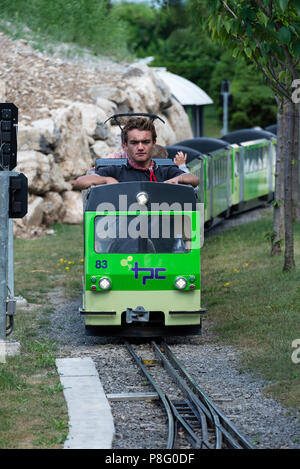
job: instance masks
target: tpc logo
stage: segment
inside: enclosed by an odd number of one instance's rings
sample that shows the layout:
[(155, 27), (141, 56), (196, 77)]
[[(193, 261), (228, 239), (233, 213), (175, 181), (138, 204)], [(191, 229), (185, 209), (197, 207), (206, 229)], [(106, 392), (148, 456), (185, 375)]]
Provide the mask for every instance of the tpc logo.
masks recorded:
[(166, 269), (164, 268), (139, 268), (138, 263), (139, 262), (135, 262), (134, 266), (131, 270), (135, 272), (135, 279), (139, 279), (139, 272), (149, 272), (149, 275), (143, 275), (142, 280), (143, 285), (145, 285), (147, 280), (154, 279), (166, 279), (166, 276), (163, 276), (159, 275), (159, 272), (166, 271)]

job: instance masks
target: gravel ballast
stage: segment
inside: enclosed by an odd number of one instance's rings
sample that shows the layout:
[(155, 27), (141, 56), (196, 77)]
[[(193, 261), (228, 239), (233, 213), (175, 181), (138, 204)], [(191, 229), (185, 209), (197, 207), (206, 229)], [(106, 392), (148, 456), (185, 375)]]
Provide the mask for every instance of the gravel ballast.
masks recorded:
[[(212, 332), (211, 324), (205, 319), (202, 336), (197, 336), (168, 338), (166, 342), (194, 379), (238, 429), (257, 449), (300, 449), (300, 432), (299, 417), (296, 411), (284, 408), (279, 402), (265, 395), (264, 390), (272, 384), (241, 370), (238, 351), (233, 347), (220, 344)], [(120, 339), (85, 336), (83, 317), (78, 314), (79, 301), (68, 302), (60, 296), (60, 291), (51, 295), (51, 301), (55, 308), (47, 334), (58, 343), (61, 357), (90, 357), (94, 360), (105, 394), (143, 392), (153, 391), (139, 371), (130, 355)], [(166, 420), (157, 400), (147, 401), (131, 401), (111, 402), (116, 431), (113, 448), (118, 449), (164, 449), (166, 440)], [(139, 343), (135, 345), (137, 354), (143, 356), (148, 353), (148, 344)], [(178, 439), (178, 448), (190, 448), (183, 438)]]

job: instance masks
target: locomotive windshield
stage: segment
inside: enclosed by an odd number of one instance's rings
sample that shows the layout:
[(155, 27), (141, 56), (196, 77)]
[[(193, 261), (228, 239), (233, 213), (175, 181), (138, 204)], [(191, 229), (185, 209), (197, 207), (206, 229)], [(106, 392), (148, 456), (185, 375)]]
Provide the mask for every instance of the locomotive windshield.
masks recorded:
[(136, 215), (104, 215), (95, 217), (95, 244), (94, 248), (97, 253), (188, 253), (191, 249), (191, 218), (187, 215), (165, 215), (159, 214), (155, 215), (141, 214)]

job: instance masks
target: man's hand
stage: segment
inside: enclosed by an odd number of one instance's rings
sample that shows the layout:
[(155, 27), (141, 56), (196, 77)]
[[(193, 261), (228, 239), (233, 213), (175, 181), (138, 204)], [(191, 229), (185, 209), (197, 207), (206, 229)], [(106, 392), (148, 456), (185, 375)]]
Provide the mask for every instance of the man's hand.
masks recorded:
[(118, 180), (114, 179), (116, 178), (110, 177), (106, 177), (105, 180), (106, 178), (106, 182), (104, 183), (109, 184), (113, 184), (118, 183)]
[(164, 183), (178, 184), (182, 181), (180, 181), (181, 176), (177, 176), (177, 177), (172, 178), (168, 180), (165, 180)]
[(165, 181), (164, 180), (165, 183), (178, 184), (183, 184), (192, 185), (193, 187), (197, 187), (199, 183), (199, 178), (193, 174), (189, 173), (183, 173), (183, 174)]

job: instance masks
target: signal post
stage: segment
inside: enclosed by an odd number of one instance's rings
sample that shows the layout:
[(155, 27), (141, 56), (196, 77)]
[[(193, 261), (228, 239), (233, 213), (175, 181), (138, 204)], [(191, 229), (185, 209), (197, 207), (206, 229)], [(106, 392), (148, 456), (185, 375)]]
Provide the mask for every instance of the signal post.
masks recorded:
[(8, 257), (8, 218), (9, 200), (8, 196), (9, 192), (10, 171), (1, 171), (0, 174), (0, 340), (4, 341), (6, 337), (6, 309), (7, 287), (7, 279)]
[(16, 302), (14, 296), (13, 242), (13, 218), (22, 218), (27, 212), (28, 185), (26, 175), (12, 171), (17, 164), (17, 139), (18, 109), (13, 103), (0, 103), (0, 363), (5, 361), (5, 357), (7, 349), (6, 337), (12, 332), (15, 312), (16, 310)]

